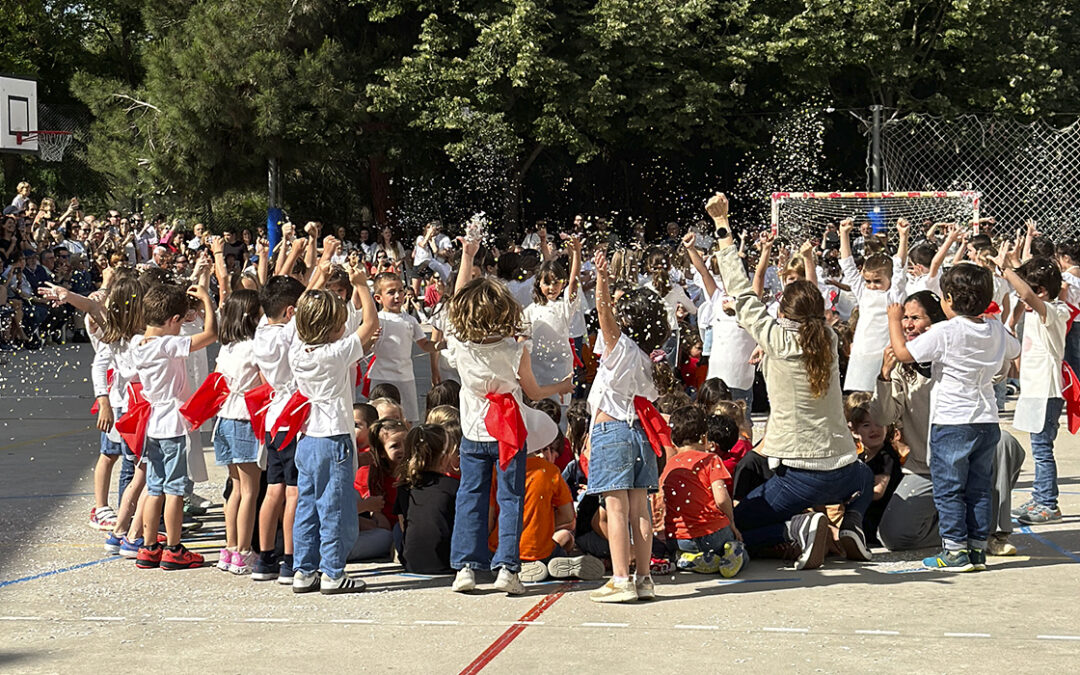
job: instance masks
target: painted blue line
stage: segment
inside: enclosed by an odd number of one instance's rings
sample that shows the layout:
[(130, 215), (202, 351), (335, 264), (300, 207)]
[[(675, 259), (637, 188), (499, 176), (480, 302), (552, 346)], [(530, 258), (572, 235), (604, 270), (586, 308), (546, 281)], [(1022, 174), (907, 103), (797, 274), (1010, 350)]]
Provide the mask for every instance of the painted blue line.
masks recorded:
[(16, 584), (35, 580), (96, 565), (112, 561), (125, 559), (118, 556), (110, 556), (99, 560), (82, 563), (67, 567), (53, 570), (17, 579), (4, 581), (0, 582), (0, 588)]
[(1034, 532), (1027, 526), (1021, 526), (1020, 531), (1023, 534), (1029, 535), (1038, 541), (1076, 562), (1080, 562), (1080, 556), (1072, 552), (1066, 550), (1052, 541)]
[(912, 568), (896, 570), (886, 571), (885, 574), (906, 574), (927, 572), (932, 571), (931, 568), (921, 567), (919, 568)]

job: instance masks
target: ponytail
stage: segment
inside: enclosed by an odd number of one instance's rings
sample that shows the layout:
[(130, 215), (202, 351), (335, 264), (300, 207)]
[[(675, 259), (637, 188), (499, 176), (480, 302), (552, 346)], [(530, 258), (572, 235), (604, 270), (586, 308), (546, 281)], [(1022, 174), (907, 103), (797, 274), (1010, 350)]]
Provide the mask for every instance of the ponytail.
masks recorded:
[(836, 352), (824, 316), (824, 300), (816, 285), (803, 279), (787, 284), (781, 302), (780, 311), (785, 318), (798, 324), (798, 339), (802, 353), (802, 360), (813, 398), (821, 398), (827, 393), (831, 382), (831, 374)]

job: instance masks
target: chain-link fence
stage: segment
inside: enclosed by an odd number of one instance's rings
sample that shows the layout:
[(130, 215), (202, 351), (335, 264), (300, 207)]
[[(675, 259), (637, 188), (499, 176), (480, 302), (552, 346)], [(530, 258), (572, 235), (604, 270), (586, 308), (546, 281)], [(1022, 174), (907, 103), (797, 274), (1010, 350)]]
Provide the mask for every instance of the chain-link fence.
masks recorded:
[(1026, 124), (1010, 118), (985, 115), (965, 115), (952, 118), (907, 114), (889, 119), (882, 125), (881, 139), (885, 189), (897, 191), (920, 190), (974, 190), (981, 194), (980, 216), (995, 218), (997, 233), (1012, 232), (1030, 218), (1036, 221), (1042, 233), (1052, 238), (1074, 236), (1080, 200), (1080, 122), (1058, 129), (1042, 119)]

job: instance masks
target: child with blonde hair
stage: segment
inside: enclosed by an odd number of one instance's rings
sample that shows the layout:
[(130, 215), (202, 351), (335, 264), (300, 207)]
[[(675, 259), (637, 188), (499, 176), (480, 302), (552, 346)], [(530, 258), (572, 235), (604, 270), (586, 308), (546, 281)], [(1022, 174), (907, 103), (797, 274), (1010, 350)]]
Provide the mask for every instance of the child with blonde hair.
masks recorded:
[(349, 312), (344, 301), (327, 289), (307, 291), (297, 304), (295, 323), (298, 340), (289, 349), (289, 362), (295, 377), (297, 391), (283, 413), (288, 416), (304, 435), (296, 444), (296, 460), (298, 497), (293, 531), (294, 565), (293, 591), (300, 594), (318, 590), (325, 595), (363, 591), (365, 584), (344, 574), (345, 563), (358, 532), (356, 494), (352, 485), (357, 461), (352, 413), (354, 379), (349, 366), (362, 358), (375, 336), (380, 322), (368, 287), (366, 274), (362, 267), (350, 270), (350, 281), (360, 297), (362, 310), (360, 326), (348, 326)]
[[(525, 485), (526, 443), (546, 446), (557, 436), (558, 428), (546, 414), (523, 405), (523, 395), (535, 400), (573, 391), (572, 378), (544, 387), (536, 384), (527, 347), (516, 339), (523, 331), (522, 309), (504, 285), (485, 278), (470, 281), (474, 259), (479, 247), (476, 242), (466, 240), (458, 276), (458, 288), (447, 310), (452, 331), (448, 338), (448, 359), (461, 375), (461, 420), (463, 437), (460, 448), (461, 482), (457, 495), (450, 564), (457, 572), (452, 589), (460, 593), (475, 589), (475, 570), (484, 567), (499, 571), (494, 588), (515, 596), (525, 591), (518, 574), (522, 567), (519, 552)], [(493, 556), (487, 546), (489, 502), (494, 471), (497, 488), (499, 541)]]

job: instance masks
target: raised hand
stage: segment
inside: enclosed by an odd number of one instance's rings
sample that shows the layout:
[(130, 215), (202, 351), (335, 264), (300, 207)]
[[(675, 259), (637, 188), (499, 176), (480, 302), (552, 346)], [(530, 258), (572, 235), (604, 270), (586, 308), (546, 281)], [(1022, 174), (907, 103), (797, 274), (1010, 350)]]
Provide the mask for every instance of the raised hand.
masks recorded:
[(909, 236), (910, 230), (910, 224), (907, 220), (903, 218), (899, 218), (896, 224), (896, 228), (898, 233), (901, 238), (905, 238)]
[(839, 227), (839, 231), (842, 236), (849, 235), (854, 228), (854, 220), (851, 218), (846, 218), (840, 222)]
[(706, 204), (706, 213), (715, 221), (722, 220), (728, 218), (729, 203), (727, 197), (722, 193), (718, 192), (709, 198)]
[(598, 250), (594, 255), (593, 259), (593, 263), (595, 267), (597, 277), (607, 279), (609, 275), (609, 270), (607, 258), (603, 251)]

